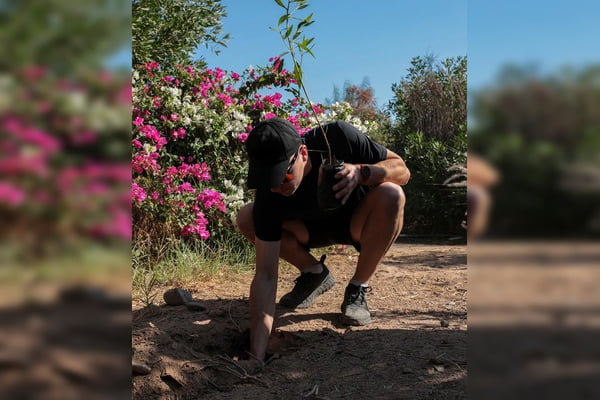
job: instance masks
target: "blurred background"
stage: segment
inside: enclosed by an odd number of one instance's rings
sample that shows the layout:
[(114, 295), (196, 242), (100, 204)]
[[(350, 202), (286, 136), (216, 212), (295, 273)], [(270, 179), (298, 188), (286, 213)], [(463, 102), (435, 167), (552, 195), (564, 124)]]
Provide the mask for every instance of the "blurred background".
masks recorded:
[(600, 372), (600, 343), (597, 339), (600, 325), (600, 245), (600, 51), (598, 16), (600, 5), (590, 1), (568, 3), (564, 1), (483, 3), (471, 1), (469, 5), (468, 127), (469, 145), (468, 167), (469, 293), (469, 398), (598, 398), (600, 392), (597, 383)]
[(3, 399), (34, 399), (130, 398), (130, 307), (131, 219), (130, 204), (131, 182), (130, 153), (131, 99), (131, 3), (126, 0), (90, 0), (82, 3), (60, 0), (1, 0), (0, 5), (0, 158), (0, 290), (0, 384)]

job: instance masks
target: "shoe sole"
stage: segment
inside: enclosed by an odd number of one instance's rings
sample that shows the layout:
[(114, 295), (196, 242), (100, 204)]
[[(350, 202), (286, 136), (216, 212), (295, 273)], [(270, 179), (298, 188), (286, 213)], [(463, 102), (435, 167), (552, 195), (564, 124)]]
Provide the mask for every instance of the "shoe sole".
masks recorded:
[(314, 303), (317, 297), (331, 289), (335, 284), (335, 280), (331, 272), (324, 280), (304, 301), (297, 305), (289, 304), (280, 300), (279, 305), (292, 309), (305, 309), (311, 307)]
[(340, 322), (345, 325), (362, 326), (369, 325), (371, 322), (371, 318), (365, 319), (358, 319), (349, 317), (343, 314), (340, 317)]

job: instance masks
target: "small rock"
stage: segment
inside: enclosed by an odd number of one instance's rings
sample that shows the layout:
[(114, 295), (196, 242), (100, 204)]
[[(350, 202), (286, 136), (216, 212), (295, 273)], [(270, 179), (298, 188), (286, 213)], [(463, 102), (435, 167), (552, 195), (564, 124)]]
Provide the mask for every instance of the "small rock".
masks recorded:
[(193, 300), (191, 293), (187, 291), (180, 288), (168, 289), (163, 295), (163, 298), (166, 304), (171, 306), (175, 306), (182, 305)]
[(445, 369), (443, 365), (434, 365), (434, 367), (432, 367), (436, 370), (434, 371), (440, 372), (444, 372)]
[(149, 374), (151, 372), (151, 368), (147, 365), (140, 362), (134, 361), (132, 361), (132, 371), (134, 374), (145, 375)]
[(449, 325), (449, 321), (447, 320), (440, 320), (440, 325), (443, 327), (448, 327)]

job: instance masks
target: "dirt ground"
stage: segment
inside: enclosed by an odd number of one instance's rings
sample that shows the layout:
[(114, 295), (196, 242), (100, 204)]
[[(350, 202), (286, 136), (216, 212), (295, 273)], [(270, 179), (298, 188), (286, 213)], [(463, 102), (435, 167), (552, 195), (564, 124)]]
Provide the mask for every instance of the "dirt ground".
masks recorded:
[[(184, 306), (145, 307), (134, 301), (132, 341), (134, 362), (147, 366), (151, 370), (133, 374), (133, 399), (141, 399), (331, 399), (359, 397), (374, 399), (466, 399), (467, 293), (466, 245), (396, 243), (390, 250), (370, 282), (373, 290), (367, 297), (374, 321), (366, 327), (345, 327), (338, 322), (343, 291), (353, 272), (358, 254), (352, 250), (331, 249), (326, 262), (337, 282), (334, 288), (320, 297), (309, 310), (290, 311), (277, 306), (275, 324), (268, 351), (271, 356), (263, 372), (250, 374), (235, 361), (244, 354), (248, 321), (248, 296), (252, 271), (224, 281), (198, 282), (186, 289), (207, 308), (202, 311), (190, 311)], [(277, 298), (291, 289), (297, 273), (291, 266), (281, 267)]]

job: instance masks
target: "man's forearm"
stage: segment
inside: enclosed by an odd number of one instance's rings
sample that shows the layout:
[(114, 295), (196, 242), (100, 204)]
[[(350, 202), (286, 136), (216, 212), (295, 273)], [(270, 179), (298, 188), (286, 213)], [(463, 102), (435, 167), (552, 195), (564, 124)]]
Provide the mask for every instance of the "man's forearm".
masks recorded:
[(280, 248), (280, 242), (266, 242), (256, 238), (255, 244), (256, 256), (256, 272), (250, 288), (250, 327), (251, 335), (250, 352), (259, 359), (263, 360), (265, 356), (269, 336), (272, 328), (274, 316), (278, 274), (278, 260)]
[(257, 274), (253, 280), (250, 291), (250, 331), (251, 335), (250, 352), (260, 360), (264, 359), (269, 338), (272, 327), (275, 308), (275, 303), (277, 284), (277, 277), (269, 277), (262, 274)]
[(375, 185), (383, 182), (388, 181), (401, 185), (405, 185), (410, 178), (410, 173), (403, 160), (399, 159), (387, 159), (372, 165), (366, 165), (370, 170), (369, 176), (366, 177), (361, 174), (360, 184), (367, 185)]

